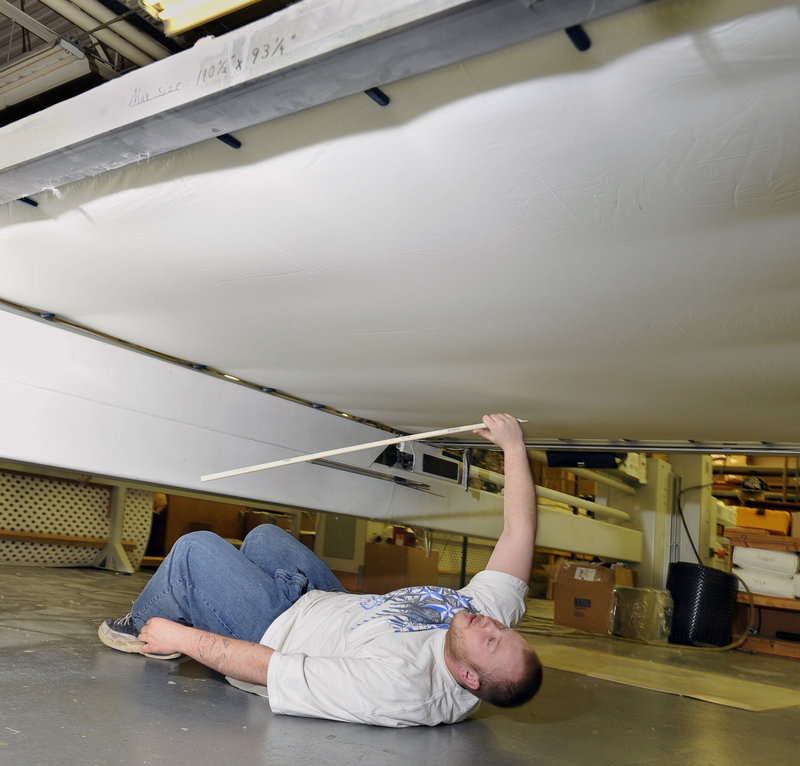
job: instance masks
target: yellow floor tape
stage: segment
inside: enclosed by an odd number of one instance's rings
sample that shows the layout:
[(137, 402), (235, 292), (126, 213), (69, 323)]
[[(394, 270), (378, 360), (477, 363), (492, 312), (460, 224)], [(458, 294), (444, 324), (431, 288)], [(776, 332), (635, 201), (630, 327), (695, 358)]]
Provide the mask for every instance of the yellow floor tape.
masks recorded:
[(681, 668), (674, 665), (612, 655), (588, 649), (557, 645), (533, 639), (532, 644), (545, 667), (581, 674), (591, 677), (657, 691), (675, 694), (746, 710), (757, 711), (800, 705), (800, 692), (789, 688), (738, 679), (720, 674)]

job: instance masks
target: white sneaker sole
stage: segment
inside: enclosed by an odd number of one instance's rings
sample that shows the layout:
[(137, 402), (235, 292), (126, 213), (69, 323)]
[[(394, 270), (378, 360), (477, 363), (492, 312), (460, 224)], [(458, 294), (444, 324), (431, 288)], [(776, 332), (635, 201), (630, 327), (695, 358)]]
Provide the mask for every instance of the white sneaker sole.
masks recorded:
[(110, 628), (105, 621), (98, 627), (98, 637), (103, 644), (113, 649), (127, 653), (135, 653), (152, 659), (165, 660), (175, 659), (181, 657), (181, 653), (161, 654), (154, 654), (141, 651), (142, 643), (136, 639), (126, 634), (120, 633)]

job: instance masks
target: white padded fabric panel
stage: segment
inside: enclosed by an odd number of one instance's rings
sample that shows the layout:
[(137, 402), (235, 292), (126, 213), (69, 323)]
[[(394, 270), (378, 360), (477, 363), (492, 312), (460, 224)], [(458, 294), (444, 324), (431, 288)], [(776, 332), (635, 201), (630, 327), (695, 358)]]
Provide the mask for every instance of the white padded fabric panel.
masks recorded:
[[(14, 472), (0, 471), (0, 529), (77, 537), (109, 538), (109, 506), (112, 487)], [(59, 566), (90, 566), (100, 552), (97, 548), (0, 540), (0, 564), (17, 564)], [(122, 539), (136, 541), (136, 548), (127, 554), (134, 569), (140, 565), (149, 538), (153, 506), (152, 493), (141, 490), (129, 489), (126, 494), (125, 514), (123, 524)]]

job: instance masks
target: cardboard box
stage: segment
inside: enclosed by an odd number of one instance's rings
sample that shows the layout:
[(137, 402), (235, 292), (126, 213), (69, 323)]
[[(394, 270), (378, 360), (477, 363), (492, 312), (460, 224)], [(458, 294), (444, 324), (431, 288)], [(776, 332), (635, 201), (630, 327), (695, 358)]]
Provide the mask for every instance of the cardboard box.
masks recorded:
[(366, 543), (363, 571), (362, 586), (363, 593), (376, 594), (384, 594), (400, 588), (416, 585), (438, 585), (438, 551), (432, 551), (428, 557), (424, 549), (384, 543)]
[(581, 562), (563, 561), (556, 574), (554, 584), (554, 623), (595, 633), (610, 634), (612, 630), (613, 591), (615, 586), (633, 587), (634, 583), (633, 571), (623, 566), (610, 567), (602, 564), (589, 564)]
[(736, 527), (764, 530), (773, 534), (788, 535), (789, 531), (791, 518), (789, 512), (749, 507), (738, 506)]
[(800, 512), (790, 512), (791, 519), (790, 532), (790, 536), (796, 538), (800, 538)]

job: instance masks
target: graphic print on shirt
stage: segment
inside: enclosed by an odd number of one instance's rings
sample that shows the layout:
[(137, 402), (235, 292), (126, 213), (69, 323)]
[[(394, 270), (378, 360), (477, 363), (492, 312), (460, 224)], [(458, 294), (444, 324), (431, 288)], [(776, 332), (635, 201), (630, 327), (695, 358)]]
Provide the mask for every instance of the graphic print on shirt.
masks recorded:
[(463, 610), (476, 613), (469, 598), (450, 588), (430, 586), (413, 586), (378, 596), (371, 596), (359, 602), (362, 608), (370, 613), (365, 619), (360, 621), (354, 628), (374, 619), (381, 618), (387, 619), (394, 632), (429, 630), (438, 628), (447, 629), (452, 618), (458, 612)]

